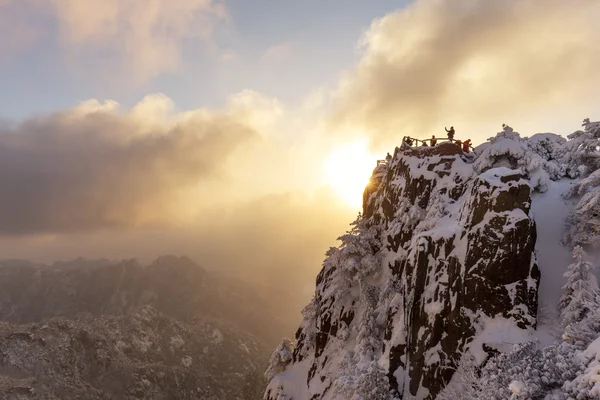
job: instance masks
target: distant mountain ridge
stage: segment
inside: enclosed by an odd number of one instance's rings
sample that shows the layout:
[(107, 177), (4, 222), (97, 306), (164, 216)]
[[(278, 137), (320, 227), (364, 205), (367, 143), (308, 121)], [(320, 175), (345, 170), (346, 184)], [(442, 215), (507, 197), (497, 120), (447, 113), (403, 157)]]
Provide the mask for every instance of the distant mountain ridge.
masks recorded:
[(89, 313), (93, 315), (125, 315), (142, 306), (148, 305), (169, 316), (182, 320), (188, 320), (199, 314), (220, 318), (233, 322), (255, 335), (266, 344), (271, 345), (278, 342), (277, 332), (283, 332), (282, 322), (268, 311), (272, 305), (269, 293), (262, 293), (233, 279), (210, 273), (187, 257), (161, 256), (147, 266), (143, 266), (135, 259), (119, 261), (78, 259), (66, 262), (58, 262), (48, 266), (20, 261), (0, 261), (0, 320), (17, 323), (39, 322), (57, 316), (72, 317), (79, 313)]
[(271, 292), (263, 292), (234, 279), (208, 272), (187, 257), (163, 256), (145, 267), (135, 260), (112, 261), (79, 259), (47, 265), (37, 264), (23, 260), (0, 260), (0, 322), (0, 356), (0, 399), (166, 399), (255, 400), (261, 397), (265, 386), (263, 374), (268, 358), (268, 349), (288, 327), (276, 316)]

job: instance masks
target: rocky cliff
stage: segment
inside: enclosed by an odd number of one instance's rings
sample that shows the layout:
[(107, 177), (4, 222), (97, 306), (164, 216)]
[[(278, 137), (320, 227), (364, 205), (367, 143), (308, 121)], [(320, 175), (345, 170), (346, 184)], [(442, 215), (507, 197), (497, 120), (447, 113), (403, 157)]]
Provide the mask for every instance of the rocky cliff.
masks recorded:
[(530, 212), (532, 186), (529, 169), (511, 169), (511, 155), (516, 150), (509, 146), (502, 152), (478, 154), (479, 159), (465, 155), (455, 145), (443, 144), (431, 149), (399, 149), (388, 164), (377, 167), (364, 194), (363, 214), (354, 222), (352, 230), (340, 238), (342, 245), (330, 249), (317, 280), (314, 299), (303, 311), (304, 318), (296, 334), (296, 342), (292, 357), (272, 357), (272, 369), (279, 373), (273, 378), (265, 395), (266, 400), (341, 399), (433, 399), (452, 377), (461, 358), (471, 357), (481, 364), (488, 356), (500, 350), (510, 332), (530, 330), (536, 326), (537, 292), (540, 276), (535, 257), (536, 228)]

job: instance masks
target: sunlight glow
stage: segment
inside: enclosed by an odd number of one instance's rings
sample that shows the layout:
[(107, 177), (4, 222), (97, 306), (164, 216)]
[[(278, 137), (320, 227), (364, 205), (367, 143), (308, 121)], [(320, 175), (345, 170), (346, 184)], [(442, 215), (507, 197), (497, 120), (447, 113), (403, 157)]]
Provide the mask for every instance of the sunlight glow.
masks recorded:
[(327, 185), (331, 186), (340, 197), (352, 207), (360, 208), (362, 205), (362, 195), (376, 164), (377, 157), (369, 154), (368, 147), (368, 141), (363, 139), (337, 146), (333, 150), (330, 154), (324, 165), (324, 180)]

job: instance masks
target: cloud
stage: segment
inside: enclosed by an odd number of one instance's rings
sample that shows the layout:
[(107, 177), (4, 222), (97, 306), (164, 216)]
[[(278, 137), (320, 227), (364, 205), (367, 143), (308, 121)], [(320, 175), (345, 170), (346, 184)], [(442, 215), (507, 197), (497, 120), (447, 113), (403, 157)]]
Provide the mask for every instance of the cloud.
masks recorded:
[[(43, 117), (31, 118), (15, 126), (0, 126), (0, 234), (57, 233), (157, 225), (162, 226), (193, 216), (206, 197), (210, 198), (212, 183), (225, 180), (239, 148), (261, 137), (255, 128), (267, 118), (264, 108), (257, 117), (248, 110), (240, 111), (239, 100), (233, 99), (228, 107), (221, 110), (200, 109), (176, 114), (170, 99), (161, 94), (147, 97), (130, 111), (121, 112), (116, 102), (87, 101), (74, 108)], [(244, 93), (246, 104), (261, 100), (260, 95)]]
[(288, 42), (284, 42), (270, 47), (264, 52), (263, 58), (266, 62), (273, 63), (281, 63), (289, 60), (293, 56), (294, 52), (294, 47), (292, 43)]
[(124, 110), (114, 101), (89, 100), (75, 107), (49, 115), (29, 119), (19, 124), (0, 123), (0, 253), (6, 258), (23, 258), (46, 262), (77, 257), (141, 258), (145, 263), (162, 254), (186, 254), (210, 269), (230, 270), (238, 276), (263, 284), (289, 282), (309, 294), (327, 249), (347, 229), (357, 210), (345, 205), (330, 188), (319, 188), (323, 162), (330, 148), (330, 139), (306, 132), (306, 124), (289, 117), (303, 118), (274, 99), (249, 90), (232, 95), (222, 109), (201, 109), (179, 112), (171, 99), (161, 94), (147, 96), (131, 109)]
[(314, 286), (314, 279), (320, 268), (326, 250), (336, 243), (336, 238), (350, 228), (349, 224), (356, 215), (355, 211), (339, 203), (333, 193), (327, 188), (322, 188), (310, 196), (297, 192), (265, 195), (257, 198), (234, 202), (227, 202), (204, 208), (202, 213), (191, 223), (184, 226), (169, 227), (157, 229), (116, 230), (109, 233), (98, 231), (44, 235), (29, 235), (24, 237), (0, 236), (0, 252), (3, 258), (24, 258), (42, 262), (51, 262), (61, 259), (72, 259), (77, 257), (121, 259), (136, 257), (147, 263), (162, 254), (179, 254), (191, 257), (205, 267), (211, 269), (235, 272), (236, 276), (265, 285), (273, 284), (294, 287), (300, 292), (304, 286), (307, 290), (306, 296)]
[[(217, 27), (229, 18), (223, 0), (59, 0), (0, 0), (0, 9), (3, 15), (0, 19), (0, 32), (10, 31), (11, 35), (0, 37), (0, 49), (16, 40), (23, 46), (32, 42), (43, 33), (52, 34), (49, 23), (40, 23), (41, 16), (51, 16), (57, 23), (61, 43), (70, 58), (89, 67), (100, 65), (102, 69), (125, 71), (139, 84), (162, 73), (174, 71), (181, 67), (183, 42), (190, 39), (199, 39), (209, 44)], [(35, 31), (32, 26), (39, 27)]]
[[(477, 129), (501, 126), (503, 122), (537, 122), (537, 129), (544, 129), (548, 121), (553, 121), (550, 110), (560, 107), (561, 118), (568, 116), (579, 122), (590, 108), (590, 99), (600, 88), (600, 47), (596, 46), (600, 33), (600, 25), (594, 22), (600, 15), (600, 2), (584, 0), (574, 4), (560, 0), (514, 0), (500, 1), (478, 0), (417, 0), (409, 6), (375, 21), (365, 35), (362, 43), (363, 55), (358, 65), (345, 75), (333, 100), (334, 114), (332, 119), (334, 127), (351, 127), (371, 133), (375, 142), (397, 141), (402, 134), (418, 136), (441, 132), (444, 126), (455, 125), (459, 134), (466, 131), (486, 139), (493, 131), (481, 135)], [(587, 102), (587, 110), (580, 107)]]

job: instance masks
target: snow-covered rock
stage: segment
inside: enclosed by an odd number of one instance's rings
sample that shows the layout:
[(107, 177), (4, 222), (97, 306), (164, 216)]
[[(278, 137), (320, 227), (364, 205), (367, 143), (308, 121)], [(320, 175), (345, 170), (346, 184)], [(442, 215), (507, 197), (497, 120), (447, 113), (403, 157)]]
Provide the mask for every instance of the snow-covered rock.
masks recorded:
[[(187, 323), (172, 319), (149, 307), (143, 307), (126, 316), (101, 316), (81, 315), (73, 319), (55, 318), (45, 323), (18, 325), (0, 322), (0, 398), (42, 400), (83, 399), (95, 400), (116, 399), (202, 399), (211, 400), (234, 399), (254, 400), (260, 397), (264, 388), (262, 377), (264, 350), (255, 337), (224, 321), (210, 318), (198, 318)], [(211, 336), (215, 328), (223, 333), (223, 344), (215, 344)], [(174, 348), (170, 345), (173, 337), (181, 338), (180, 345)], [(249, 351), (242, 353), (237, 350), (241, 342)]]
[(548, 133), (523, 138), (509, 126), (468, 155), (449, 143), (431, 148), (400, 148), (388, 165), (378, 166), (364, 194), (363, 214), (354, 222), (352, 230), (340, 238), (342, 245), (329, 251), (319, 275), (314, 299), (304, 310), (293, 358), (270, 382), (264, 400), (394, 400), (403, 399), (472, 400), (489, 399), (600, 400), (600, 290), (597, 285), (600, 242), (600, 123), (585, 119), (582, 129), (565, 138)]
[[(265, 395), (268, 400), (340, 399), (367, 400), (402, 398), (433, 399), (452, 377), (462, 356), (467, 352), (484, 357), (497, 351), (504, 338), (500, 335), (479, 337), (493, 321), (503, 320), (506, 335), (529, 331), (536, 325), (537, 295), (539, 273), (534, 255), (535, 224), (530, 215), (531, 194), (531, 169), (525, 171), (487, 163), (472, 164), (454, 144), (441, 144), (434, 148), (398, 150), (384, 172), (378, 166), (364, 196), (363, 215), (358, 218), (352, 230), (341, 238), (341, 246), (330, 250), (318, 277), (314, 300), (303, 311), (304, 318), (297, 333), (293, 359), (283, 372), (273, 379)], [(498, 154), (487, 148), (487, 155)]]

